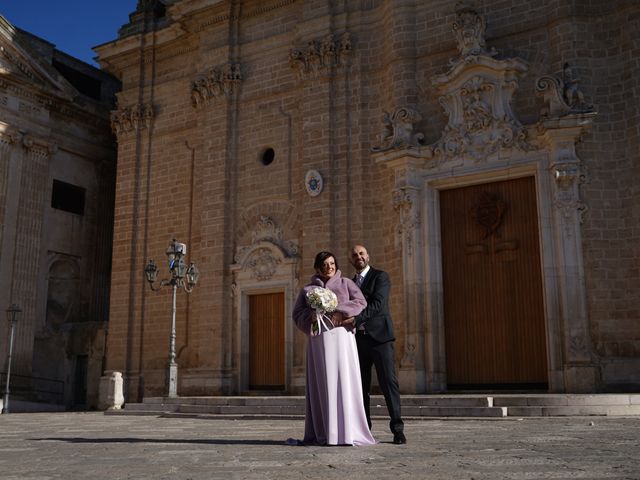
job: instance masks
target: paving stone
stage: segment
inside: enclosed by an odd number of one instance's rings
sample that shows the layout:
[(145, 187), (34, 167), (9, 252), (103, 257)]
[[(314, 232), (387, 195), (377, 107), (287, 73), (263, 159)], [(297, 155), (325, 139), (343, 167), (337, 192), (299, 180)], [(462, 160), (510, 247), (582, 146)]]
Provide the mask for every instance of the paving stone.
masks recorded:
[(258, 420), (179, 418), (166, 418), (154, 416), (115, 416), (98, 413), (31, 413), (0, 415), (0, 477), (4, 480), (102, 480), (145, 480), (149, 479), (194, 480), (229, 480), (388, 479), (404, 478), (434, 480), (559, 479), (640, 479), (640, 417), (595, 417), (461, 419), (407, 420), (405, 429), (408, 440), (407, 445), (392, 445), (386, 419), (374, 420), (373, 434), (380, 443), (367, 447), (302, 447), (285, 445), (285, 439), (302, 437), (304, 426), (303, 420)]

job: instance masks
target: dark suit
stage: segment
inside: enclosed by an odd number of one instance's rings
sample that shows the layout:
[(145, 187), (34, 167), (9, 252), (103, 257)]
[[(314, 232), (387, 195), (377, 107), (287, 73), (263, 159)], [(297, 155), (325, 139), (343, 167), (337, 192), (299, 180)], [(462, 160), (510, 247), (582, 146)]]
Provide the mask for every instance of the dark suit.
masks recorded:
[[(356, 318), (356, 338), (360, 364), (365, 411), (368, 423), (371, 429), (370, 408), (370, 395), (372, 366), (375, 365), (379, 385), (384, 395), (390, 418), (390, 429), (394, 434), (403, 432), (404, 425), (401, 416), (399, 388), (395, 368), (394, 342), (395, 338), (389, 307), (389, 297), (391, 284), (388, 273), (371, 267), (364, 279), (361, 289), (367, 301), (367, 306)], [(366, 328), (364, 332), (357, 328), (362, 325)]]

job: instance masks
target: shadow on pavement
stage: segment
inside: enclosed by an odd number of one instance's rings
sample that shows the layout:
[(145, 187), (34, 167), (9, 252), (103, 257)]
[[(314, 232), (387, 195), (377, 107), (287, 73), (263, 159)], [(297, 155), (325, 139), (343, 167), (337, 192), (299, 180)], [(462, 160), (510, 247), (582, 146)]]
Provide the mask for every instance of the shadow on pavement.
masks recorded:
[(98, 444), (103, 443), (151, 443), (180, 444), (198, 444), (221, 445), (277, 445), (281, 446), (285, 444), (285, 441), (263, 440), (233, 440), (211, 439), (168, 439), (146, 438), (121, 437), (109, 438), (95, 438), (73, 437), (49, 437), (45, 438), (34, 438), (28, 439), (34, 441), (56, 441), (72, 443), (94, 443)]

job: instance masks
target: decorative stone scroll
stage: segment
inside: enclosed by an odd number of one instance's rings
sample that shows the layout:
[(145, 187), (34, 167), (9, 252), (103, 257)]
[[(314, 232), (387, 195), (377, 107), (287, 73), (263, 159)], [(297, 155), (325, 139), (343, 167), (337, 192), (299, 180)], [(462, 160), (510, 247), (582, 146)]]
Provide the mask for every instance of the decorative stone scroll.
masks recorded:
[(150, 127), (154, 114), (154, 109), (152, 104), (138, 104), (128, 107), (120, 108), (111, 112), (111, 125), (113, 133), (117, 136), (144, 129)]
[(538, 95), (543, 97), (545, 104), (545, 108), (541, 111), (541, 116), (552, 118), (577, 113), (586, 113), (594, 111), (593, 106), (585, 102), (584, 95), (578, 84), (579, 80), (575, 78), (572, 70), (569, 64), (565, 62), (563, 72), (563, 78), (551, 75), (546, 75), (537, 79), (536, 84), (536, 91)]
[(300, 78), (307, 76), (315, 78), (319, 76), (322, 71), (329, 72), (332, 67), (340, 67), (349, 65), (352, 48), (351, 37), (349, 33), (345, 32), (336, 40), (332, 35), (328, 35), (320, 40), (310, 40), (305, 48), (295, 48), (290, 51), (289, 56), (289, 62), (291, 67), (296, 70)]
[(384, 151), (396, 148), (408, 148), (420, 146), (424, 138), (423, 133), (414, 133), (414, 125), (423, 119), (420, 113), (408, 107), (402, 107), (395, 110), (391, 115), (385, 111), (383, 115), (383, 131), (377, 136), (377, 145), (372, 147), (371, 151)]
[(236, 90), (238, 85), (242, 80), (241, 64), (237, 63), (228, 63), (214, 68), (205, 74), (200, 74), (192, 84), (191, 95), (192, 104), (195, 109), (203, 106), (213, 100), (231, 95)]

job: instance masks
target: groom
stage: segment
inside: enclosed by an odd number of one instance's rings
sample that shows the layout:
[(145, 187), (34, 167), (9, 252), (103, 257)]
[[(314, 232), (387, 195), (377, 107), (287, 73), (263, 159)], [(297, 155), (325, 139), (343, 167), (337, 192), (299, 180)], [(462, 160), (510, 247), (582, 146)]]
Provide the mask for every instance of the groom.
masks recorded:
[(389, 308), (390, 280), (388, 274), (384, 271), (373, 268), (369, 265), (369, 256), (364, 246), (355, 244), (350, 251), (350, 261), (357, 273), (354, 280), (361, 289), (367, 301), (367, 306), (360, 314), (355, 317), (356, 331), (356, 339), (359, 357), (362, 383), (364, 405), (369, 428), (371, 428), (370, 407), (370, 394), (372, 370), (372, 366), (375, 365), (379, 385), (384, 395), (390, 418), (390, 429), (394, 436), (393, 444), (406, 444), (406, 438), (403, 432), (404, 424), (401, 418), (401, 409), (398, 383), (395, 370), (394, 347), (394, 332)]

